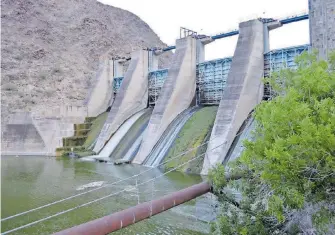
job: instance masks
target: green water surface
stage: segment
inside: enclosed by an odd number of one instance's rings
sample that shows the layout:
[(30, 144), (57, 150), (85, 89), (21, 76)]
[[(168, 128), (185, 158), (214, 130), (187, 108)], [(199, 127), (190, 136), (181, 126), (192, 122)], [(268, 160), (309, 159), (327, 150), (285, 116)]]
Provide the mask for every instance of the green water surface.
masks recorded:
[[(1, 219), (25, 211), (92, 189), (93, 188), (77, 191), (78, 187), (95, 181), (104, 181), (104, 185), (123, 179), (148, 169), (137, 165), (127, 165), (117, 166), (93, 162), (83, 162), (73, 159), (25, 156), (19, 157), (1, 156)], [(135, 205), (138, 201), (143, 202), (192, 185), (202, 181), (199, 176), (186, 175), (178, 172), (173, 172), (152, 182), (138, 187), (140, 193), (137, 194), (134, 186), (151, 178), (163, 174), (157, 169), (135, 179), (102, 188), (98, 190), (36, 211), (1, 222), (1, 232), (5, 232), (91, 201), (122, 190), (127, 187), (128, 191), (94, 203), (19, 230), (9, 234), (48, 234), (92, 220)], [(191, 201), (119, 231), (112, 234), (208, 234), (209, 228), (208, 224), (195, 219), (195, 202)], [(155, 191), (152, 190), (153, 184)]]

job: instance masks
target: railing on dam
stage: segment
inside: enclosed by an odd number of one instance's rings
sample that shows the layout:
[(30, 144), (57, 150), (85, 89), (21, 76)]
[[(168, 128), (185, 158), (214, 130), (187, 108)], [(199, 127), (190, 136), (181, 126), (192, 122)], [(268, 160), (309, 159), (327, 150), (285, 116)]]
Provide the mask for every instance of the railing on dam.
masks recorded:
[[(303, 45), (273, 50), (265, 54), (264, 55), (264, 77), (270, 77), (273, 72), (277, 72), (281, 70), (282, 69), (287, 68), (296, 69), (297, 67), (296, 63), (295, 62), (295, 57), (301, 54), (306, 51), (310, 51), (310, 44), (305, 44), (307, 45)], [(271, 87), (267, 84), (266, 83), (264, 90), (264, 99), (267, 100), (271, 98), (273, 94)]]
[(196, 83), (197, 87), (196, 91), (197, 103), (207, 105), (219, 104), (220, 100), (221, 100), (230, 68), (232, 60), (232, 56), (227, 58), (225, 58), (214, 60), (204, 62), (197, 65), (197, 76)]
[(168, 69), (162, 69), (160, 70), (149, 72), (148, 77), (148, 90), (149, 102), (149, 106), (151, 107), (155, 105), (162, 87), (163, 87), (164, 82), (168, 75)]

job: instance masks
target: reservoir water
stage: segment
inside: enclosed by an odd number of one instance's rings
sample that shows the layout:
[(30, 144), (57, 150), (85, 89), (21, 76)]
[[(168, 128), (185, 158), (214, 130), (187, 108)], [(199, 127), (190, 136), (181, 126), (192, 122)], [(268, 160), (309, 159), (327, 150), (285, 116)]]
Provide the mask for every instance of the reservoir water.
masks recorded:
[[(99, 187), (104, 186), (101, 189), (55, 204), (39, 210), (0, 222), (2, 233), (92, 201), (98, 198), (126, 189), (126, 191), (94, 203), (90, 204), (11, 233), (8, 234), (50, 234), (112, 213), (135, 205), (139, 202), (147, 201), (187, 187), (202, 181), (201, 176), (189, 175), (178, 172), (171, 172), (149, 183), (136, 187), (136, 184), (140, 184), (156, 176), (163, 175), (163, 171), (155, 169), (134, 179), (111, 185), (110, 184), (147, 170), (148, 168), (137, 165), (128, 165), (116, 166), (104, 163), (90, 162), (83, 162), (76, 159), (26, 156), (17, 157), (11, 156), (1, 156), (1, 219), (77, 194)], [(153, 217), (118, 231), (112, 234), (179, 234), (183, 235), (194, 234), (209, 234), (209, 224), (199, 219), (200, 215), (209, 208), (208, 203), (202, 203), (209, 200), (207, 195), (200, 200), (196, 199)]]

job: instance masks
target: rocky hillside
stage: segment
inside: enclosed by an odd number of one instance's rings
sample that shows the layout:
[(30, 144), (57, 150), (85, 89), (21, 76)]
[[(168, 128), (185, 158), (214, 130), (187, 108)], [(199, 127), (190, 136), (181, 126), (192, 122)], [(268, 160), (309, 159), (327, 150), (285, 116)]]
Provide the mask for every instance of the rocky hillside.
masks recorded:
[[(1, 91), (3, 119), (10, 112), (37, 109), (42, 109), (61, 104), (81, 105), (94, 78), (100, 57), (107, 53), (113, 56), (127, 56), (133, 50), (144, 47), (151, 47), (155, 46), (162, 47), (166, 46), (144, 21), (135, 15), (127, 11), (100, 3), (94, 0), (2, 0), (1, 13), (1, 73), (2, 84)], [(169, 55), (165, 55), (160, 63), (166, 64)]]

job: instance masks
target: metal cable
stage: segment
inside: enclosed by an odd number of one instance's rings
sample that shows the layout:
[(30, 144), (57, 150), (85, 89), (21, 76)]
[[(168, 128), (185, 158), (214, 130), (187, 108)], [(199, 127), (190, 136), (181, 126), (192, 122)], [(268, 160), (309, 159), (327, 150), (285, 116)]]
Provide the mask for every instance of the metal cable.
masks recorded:
[[(149, 169), (144, 171), (139, 173), (140, 174), (133, 175), (127, 178), (116, 181), (112, 183), (83, 192), (78, 194), (73, 195), (69, 197), (61, 199), (57, 201), (50, 203), (44, 205), (36, 208), (25, 211), (11, 216), (1, 219), (1, 222), (4, 221), (23, 215), (34, 211), (48, 207), (77, 197), (84, 195), (91, 192), (96, 191), (103, 188), (117, 184), (139, 176), (144, 174), (156, 168), (151, 168)], [(168, 160), (158, 165), (157, 167), (161, 166), (165, 164), (194, 150), (214, 140), (216, 137), (200, 145), (183, 152)]]
[[(22, 229), (30, 226), (47, 220), (66, 213), (77, 209), (94, 203), (102, 200), (107, 198), (121, 193), (126, 191), (128, 189), (123, 189), (123, 190), (107, 195), (102, 197), (83, 204), (77, 206), (63, 211), (57, 213), (41, 219), (10, 230), (4, 232), (3, 235), (11, 233)], [(200, 155), (189, 160), (182, 164), (181, 164), (174, 168), (158, 176), (156, 176), (150, 179), (139, 184), (136, 185), (139, 186), (146, 184), (159, 178), (179, 168), (180, 167), (185, 165), (192, 161), (197, 159), (201, 157), (207, 153), (204, 153)], [(210, 150), (211, 151), (223, 145), (225, 143), (223, 143)]]

